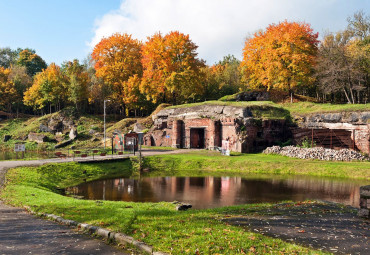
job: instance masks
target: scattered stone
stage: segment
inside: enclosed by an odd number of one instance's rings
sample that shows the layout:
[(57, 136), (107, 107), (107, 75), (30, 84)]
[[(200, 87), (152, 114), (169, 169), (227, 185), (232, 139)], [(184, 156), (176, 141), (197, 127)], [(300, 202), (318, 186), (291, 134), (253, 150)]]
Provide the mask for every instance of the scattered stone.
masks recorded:
[(184, 211), (189, 209), (193, 207), (192, 206), (191, 204), (183, 204), (181, 203), (176, 206), (176, 210), (180, 211)]
[(6, 142), (10, 140), (12, 136), (10, 135), (4, 135), (3, 142)]
[(358, 216), (361, 217), (365, 218), (369, 218), (369, 209), (359, 209), (359, 211)]
[(110, 231), (102, 228), (97, 228), (96, 234), (104, 238), (108, 239), (110, 234)]
[(305, 159), (314, 159), (332, 161), (351, 161), (356, 160), (361, 161), (368, 160), (370, 159), (360, 153), (350, 149), (344, 149), (338, 150), (322, 148), (323, 147), (306, 148), (302, 148), (294, 146), (287, 146), (283, 147), (277, 146), (273, 146), (265, 149), (262, 153), (269, 154), (277, 154), (286, 156), (291, 157)]
[(45, 135), (41, 134), (33, 133), (29, 133), (28, 136), (28, 140), (30, 141), (34, 141), (38, 143), (43, 143), (47, 141), (47, 137)]
[(132, 243), (134, 240), (134, 238), (130, 236), (125, 235), (120, 233), (116, 233), (114, 234), (114, 238), (118, 243), (125, 244), (132, 244)]

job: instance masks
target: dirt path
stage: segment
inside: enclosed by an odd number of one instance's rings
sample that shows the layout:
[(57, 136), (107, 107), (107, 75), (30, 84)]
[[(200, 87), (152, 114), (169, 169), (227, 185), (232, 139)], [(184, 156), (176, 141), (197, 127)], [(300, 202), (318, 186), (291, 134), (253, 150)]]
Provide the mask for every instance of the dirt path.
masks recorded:
[(302, 245), (317, 249), (339, 254), (370, 254), (370, 221), (358, 217), (356, 208), (344, 207), (340, 205), (331, 203), (287, 203), (277, 205), (271, 210), (263, 212), (259, 212), (254, 215), (227, 218), (225, 221), (233, 225), (244, 226), (252, 231)]
[(0, 200), (0, 254), (4, 255), (35, 254), (43, 255), (58, 254), (82, 255), (93, 254), (131, 254), (118, 249), (118, 248), (108, 245), (101, 241), (79, 233), (65, 226), (49, 221), (41, 219), (26, 213), (23, 209), (16, 208), (5, 205)]

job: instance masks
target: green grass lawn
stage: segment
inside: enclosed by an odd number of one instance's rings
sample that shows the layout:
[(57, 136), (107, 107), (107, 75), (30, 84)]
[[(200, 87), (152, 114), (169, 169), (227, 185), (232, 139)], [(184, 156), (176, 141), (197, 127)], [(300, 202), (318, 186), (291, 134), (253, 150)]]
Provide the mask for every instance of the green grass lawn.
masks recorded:
[(370, 111), (370, 104), (327, 104), (329, 103), (323, 104), (308, 102), (300, 102), (296, 103), (292, 103), (278, 104), (288, 110), (293, 115), (305, 115), (314, 113), (335, 112), (340, 112), (363, 111)]
[[(283, 109), (289, 112), (293, 115), (304, 115), (323, 112), (339, 112), (362, 111), (370, 111), (370, 104), (334, 104), (326, 103), (324, 104), (320, 103), (306, 102), (284, 103), (275, 103), (271, 101), (252, 101), (248, 102), (240, 101), (207, 101), (205, 102), (186, 104), (167, 107), (170, 108), (181, 108), (197, 106), (206, 105), (234, 106), (237, 107), (249, 107), (257, 109), (258, 107), (265, 108), (272, 108)], [(284, 113), (281, 111), (277, 113)], [(279, 115), (275, 116), (279, 118)]]
[[(127, 234), (150, 245), (155, 249), (173, 254), (255, 254), (325, 254), (304, 247), (254, 233), (243, 227), (232, 226), (225, 223), (221, 219), (235, 215), (243, 215), (263, 213), (267, 209), (274, 205), (264, 204), (245, 205), (205, 210), (176, 211), (173, 203), (143, 203), (104, 201), (100, 202), (76, 199), (60, 195), (60, 189), (80, 183), (85, 179), (88, 181), (113, 176), (130, 177), (133, 173), (131, 161), (127, 160), (123, 162), (111, 163), (87, 164), (70, 163), (45, 165), (37, 168), (27, 167), (12, 169), (7, 174), (8, 182), (0, 197), (10, 204), (17, 206), (29, 206), (34, 211), (59, 215), (65, 218), (91, 224)], [(189, 155), (176, 155), (178, 159), (183, 163), (187, 162), (184, 169), (189, 169), (197, 165), (202, 161), (203, 167), (216, 157), (209, 155), (190, 155), (197, 163), (192, 164), (186, 160)], [(266, 164), (266, 160), (258, 160), (258, 156), (252, 155), (250, 161), (255, 157), (256, 170)], [(237, 165), (241, 163), (245, 156), (234, 156), (225, 161), (225, 167), (229, 159)], [(146, 164), (152, 160), (163, 161), (164, 156), (149, 157)], [(270, 157), (270, 161), (280, 162), (281, 157)], [(258, 167), (258, 161), (262, 163)], [(219, 170), (225, 168), (220, 166)]]
[(157, 176), (160, 172), (162, 176), (171, 175), (189, 175), (189, 171), (194, 175), (206, 172), (232, 175), (241, 175), (250, 173), (267, 174), (292, 175), (304, 175), (328, 177), (334, 177), (360, 179), (370, 180), (370, 162), (345, 162), (331, 161), (309, 160), (297, 159), (279, 155), (255, 154), (246, 154), (232, 153), (231, 157), (221, 156), (219, 152), (203, 151), (204, 150), (185, 154), (162, 155), (144, 158), (144, 167), (155, 171), (152, 173)]

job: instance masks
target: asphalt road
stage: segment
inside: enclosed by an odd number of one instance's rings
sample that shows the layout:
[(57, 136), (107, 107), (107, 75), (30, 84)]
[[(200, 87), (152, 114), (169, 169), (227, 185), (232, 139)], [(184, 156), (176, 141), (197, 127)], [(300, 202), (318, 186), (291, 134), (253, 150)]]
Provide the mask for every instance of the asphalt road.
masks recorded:
[(23, 209), (11, 207), (4, 204), (0, 201), (0, 255), (39, 254), (39, 255), (62, 254), (78, 255), (97, 254), (132, 254), (122, 250), (117, 247), (105, 244), (102, 240), (94, 239), (91, 237), (77, 232), (69, 227), (50, 221), (41, 219), (29, 214)]

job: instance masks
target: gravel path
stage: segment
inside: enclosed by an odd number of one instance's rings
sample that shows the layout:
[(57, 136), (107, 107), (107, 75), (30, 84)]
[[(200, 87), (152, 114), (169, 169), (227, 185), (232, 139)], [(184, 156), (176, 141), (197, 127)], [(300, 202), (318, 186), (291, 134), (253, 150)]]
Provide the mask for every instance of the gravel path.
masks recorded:
[(370, 221), (358, 217), (356, 208), (344, 207), (331, 203), (322, 203), (316, 202), (314, 203), (292, 203), (280, 204), (269, 210), (262, 212), (264, 215), (260, 212), (253, 215), (233, 217), (224, 220), (232, 225), (244, 226), (252, 231), (302, 245), (317, 249), (339, 254), (370, 254)]
[(101, 241), (79, 233), (65, 226), (49, 221), (41, 219), (27, 213), (22, 209), (6, 206), (0, 200), (0, 255), (36, 254), (40, 255), (61, 254), (74, 254), (78, 255), (97, 254), (131, 254), (118, 249), (113, 246), (108, 245)]

